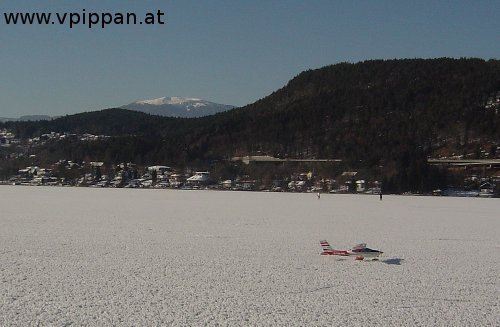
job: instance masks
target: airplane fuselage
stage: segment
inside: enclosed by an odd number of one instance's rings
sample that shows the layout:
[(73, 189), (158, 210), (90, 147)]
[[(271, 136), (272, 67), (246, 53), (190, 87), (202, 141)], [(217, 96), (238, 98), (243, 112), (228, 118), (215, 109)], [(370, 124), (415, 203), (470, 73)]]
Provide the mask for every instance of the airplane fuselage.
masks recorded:
[(345, 250), (325, 251), (320, 254), (323, 255), (328, 255), (347, 256), (351, 256), (367, 258), (374, 258), (379, 256), (384, 252), (376, 250), (373, 250), (369, 249), (372, 251), (361, 251)]
[(356, 260), (362, 260), (365, 258), (371, 258), (375, 259), (379, 257), (384, 252), (377, 250), (367, 248), (365, 243), (358, 244), (350, 250), (337, 250), (332, 248), (326, 240), (320, 241), (322, 248), (323, 246), (323, 251), (320, 255), (327, 255), (348, 256), (352, 256), (356, 258)]

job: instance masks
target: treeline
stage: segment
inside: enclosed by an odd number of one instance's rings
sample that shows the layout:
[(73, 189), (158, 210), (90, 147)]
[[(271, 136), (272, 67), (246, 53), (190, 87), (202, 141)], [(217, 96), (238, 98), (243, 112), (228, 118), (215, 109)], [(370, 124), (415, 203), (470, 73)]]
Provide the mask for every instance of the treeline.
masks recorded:
[(347, 167), (371, 172), (374, 178), (384, 179), (390, 191), (427, 191), (447, 181), (442, 173), (428, 166), (425, 159), (438, 153), (468, 154), (486, 146), (492, 147), (500, 145), (500, 116), (498, 108), (485, 108), (488, 100), (500, 94), (500, 61), (494, 60), (440, 58), (442, 59), (374, 60), (354, 64), (343, 63), (301, 73), (281, 89), (251, 105), (212, 116), (196, 119), (183, 119), (167, 118), (118, 109), (112, 109), (68, 116), (50, 121), (32, 122), (10, 122), (0, 125), (13, 130), (20, 137), (31, 137), (52, 131), (59, 132), (103, 134), (117, 136), (96, 144), (85, 142), (52, 144), (42, 150), (46, 158), (58, 156), (73, 160), (86, 159), (153, 163), (164, 162), (173, 165), (201, 165), (230, 158), (235, 155), (267, 154), (279, 157), (304, 158), (342, 158)]

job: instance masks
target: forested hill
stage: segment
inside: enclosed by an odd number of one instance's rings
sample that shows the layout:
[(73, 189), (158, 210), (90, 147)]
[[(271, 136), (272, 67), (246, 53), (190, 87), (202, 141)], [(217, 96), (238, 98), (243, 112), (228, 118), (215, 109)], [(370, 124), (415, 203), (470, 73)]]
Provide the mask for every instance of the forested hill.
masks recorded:
[(149, 140), (147, 158), (175, 164), (181, 150), (183, 161), (200, 161), (248, 154), (263, 153), (281, 157), (308, 158), (338, 158), (367, 167), (384, 165), (396, 172), (411, 164), (422, 165), (426, 156), (437, 154), (466, 154), (482, 147), (500, 145), (500, 60), (442, 58), (438, 59), (373, 60), (353, 64), (343, 63), (303, 72), (281, 89), (251, 105), (212, 116), (196, 119), (182, 119), (164, 118), (115, 109), (79, 114), (42, 122), (11, 122), (2, 124), (13, 129), (18, 135), (29, 136), (50, 131), (106, 134), (111, 135), (133, 135), (142, 139), (154, 137), (156, 141)]
[[(248, 107), (243, 112), (233, 112), (237, 122), (249, 122), (239, 126), (244, 138), (252, 136), (252, 148), (267, 150), (272, 146), (274, 151), (300, 157), (314, 156), (327, 158), (332, 157), (363, 159), (373, 158), (375, 162), (381, 158), (396, 157), (406, 148), (412, 146), (428, 153), (439, 150), (442, 146), (462, 151), (478, 142), (498, 142), (500, 138), (500, 116), (498, 112), (498, 104), (488, 107), (488, 101), (500, 95), (500, 61), (469, 59), (458, 60), (448, 59), (430, 60), (405, 60), (371, 61), (355, 64), (344, 63), (304, 72), (293, 79), (283, 88), (266, 98)], [(266, 145), (270, 139), (274, 144)]]

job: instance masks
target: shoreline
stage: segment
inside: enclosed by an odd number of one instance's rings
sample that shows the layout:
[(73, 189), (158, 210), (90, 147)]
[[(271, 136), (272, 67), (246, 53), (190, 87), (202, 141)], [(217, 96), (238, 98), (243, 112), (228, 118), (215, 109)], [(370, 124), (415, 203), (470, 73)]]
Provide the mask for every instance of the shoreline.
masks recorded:
[[(171, 187), (103, 187), (94, 185), (88, 186), (60, 185), (35, 185), (26, 183), (14, 184), (7, 182), (0, 181), (0, 186), (44, 187), (57, 187), (62, 188), (66, 187), (75, 188), (104, 189), (133, 189), (156, 190), (196, 191), (214, 191), (237, 192), (262, 193), (278, 193), (301, 194), (317, 194), (319, 193), (323, 195), (348, 195), (371, 196), (379, 196), (379, 193), (364, 193), (358, 192), (358, 193), (323, 191), (305, 191), (301, 192), (287, 191), (274, 191), (266, 189), (262, 190), (246, 190), (226, 189), (215, 187), (204, 187), (200, 188), (192, 187), (177, 187), (179, 188)], [(424, 194), (416, 193), (409, 193), (409, 192), (400, 194), (394, 193), (382, 194), (385, 196), (408, 196), (431, 197), (476, 198), (491, 198), (496, 199), (500, 198), (500, 195), (488, 194), (483, 195), (478, 191), (457, 191), (457, 194), (443, 194), (447, 192), (442, 190), (442, 194), (436, 194), (428, 193)]]

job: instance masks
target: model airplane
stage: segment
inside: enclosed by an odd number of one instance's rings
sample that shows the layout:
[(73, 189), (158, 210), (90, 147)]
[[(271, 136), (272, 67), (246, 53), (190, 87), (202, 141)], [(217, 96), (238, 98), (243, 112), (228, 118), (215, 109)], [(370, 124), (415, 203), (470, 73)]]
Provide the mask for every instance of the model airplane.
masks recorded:
[(378, 260), (378, 257), (384, 252), (377, 250), (371, 249), (366, 247), (366, 243), (357, 244), (350, 250), (336, 250), (331, 247), (327, 240), (321, 240), (320, 243), (323, 249), (322, 255), (327, 255), (350, 256), (354, 256), (356, 260), (363, 260), (366, 258), (370, 258), (373, 260)]

